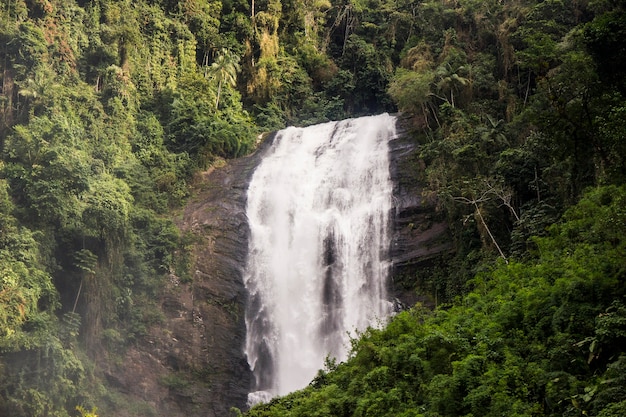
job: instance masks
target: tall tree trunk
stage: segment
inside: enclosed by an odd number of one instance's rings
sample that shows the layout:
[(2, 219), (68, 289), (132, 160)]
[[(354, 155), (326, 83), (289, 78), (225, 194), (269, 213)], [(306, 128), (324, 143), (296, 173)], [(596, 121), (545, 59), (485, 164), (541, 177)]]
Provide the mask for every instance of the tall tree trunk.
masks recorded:
[(218, 84), (218, 88), (216, 100), (216, 110), (218, 109), (220, 97), (222, 85), (222, 80), (221, 78)]
[(473, 203), (475, 207), (476, 211), (476, 213), (483, 226), (487, 232), (492, 241), (492, 242), (498, 251), (503, 260), (508, 264), (508, 260), (507, 259), (490, 230), (485, 221), (482, 215), (479, 207), (475, 201)]

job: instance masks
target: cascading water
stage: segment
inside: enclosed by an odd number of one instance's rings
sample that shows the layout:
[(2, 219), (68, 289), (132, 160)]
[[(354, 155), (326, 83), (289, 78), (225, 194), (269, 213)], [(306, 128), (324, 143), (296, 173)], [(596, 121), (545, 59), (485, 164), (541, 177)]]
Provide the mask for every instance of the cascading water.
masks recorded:
[(249, 185), (247, 213), (250, 229), (249, 257), (244, 280), (249, 296), (246, 318), (247, 332), (246, 353), (257, 384), (248, 401), (252, 404), (305, 387), (323, 366), (326, 358), (346, 359), (349, 342), (349, 332), (365, 328), (388, 316), (391, 309), (386, 297), (389, 240), (388, 231), (392, 189), (389, 173), (388, 141), (395, 136), (395, 118), (385, 114), (299, 128), (290, 127), (278, 133), (271, 147), (254, 173)]

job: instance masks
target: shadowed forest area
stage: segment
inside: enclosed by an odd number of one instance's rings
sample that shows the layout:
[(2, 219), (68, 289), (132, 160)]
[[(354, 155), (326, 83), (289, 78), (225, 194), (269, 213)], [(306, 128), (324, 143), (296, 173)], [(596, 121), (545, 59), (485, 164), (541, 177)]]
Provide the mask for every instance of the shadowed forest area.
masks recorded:
[(0, 410), (1, 416), (158, 415), (158, 410), (135, 410), (109, 387), (99, 371), (164, 319), (155, 302), (170, 275), (191, 282), (190, 236), (181, 233), (173, 221), (193, 192), (199, 173), (253, 151), (259, 134), (294, 124), (304, 125), (380, 112), (398, 112), (418, 150), (414, 157), (415, 178), (424, 184), (424, 197), (437, 200), (439, 217), (446, 219), (454, 249), (431, 268), (404, 278), (402, 283), (432, 302), (401, 312), (382, 330), (367, 330), (353, 342), (349, 361), (337, 363), (331, 359), (308, 388), (250, 410), (248, 416), (626, 416), (626, 47), (626, 4), (619, 0), (395, 0), (134, 0), (4, 0), (0, 5)]

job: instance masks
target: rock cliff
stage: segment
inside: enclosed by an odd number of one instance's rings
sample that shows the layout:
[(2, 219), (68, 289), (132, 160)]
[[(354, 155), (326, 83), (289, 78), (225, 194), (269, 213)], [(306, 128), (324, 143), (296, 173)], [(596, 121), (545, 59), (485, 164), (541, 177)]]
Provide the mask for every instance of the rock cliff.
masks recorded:
[(390, 251), (391, 267), (390, 292), (402, 306), (410, 306), (419, 301), (430, 303), (430, 298), (422, 292), (420, 297), (416, 290), (420, 283), (445, 256), (453, 251), (452, 241), (447, 224), (442, 213), (437, 210), (435, 198), (425, 198), (422, 172), (425, 168), (418, 155), (418, 144), (407, 132), (404, 119), (400, 117), (398, 121), (398, 137), (390, 142), (390, 173), (394, 188), (393, 192), (392, 237)]
[(252, 377), (243, 350), (245, 343), (245, 327), (244, 316), (246, 297), (242, 274), (245, 266), (248, 243), (248, 227), (245, 213), (247, 184), (262, 155), (271, 141), (271, 136), (250, 156), (230, 161), (226, 165), (204, 174), (195, 196), (187, 205), (177, 223), (191, 244), (192, 258), (191, 279), (182, 279), (172, 273), (159, 300), (160, 308), (165, 318), (163, 323), (150, 329), (148, 338), (126, 352), (122, 365), (108, 374), (109, 382), (128, 398), (147, 411), (129, 412), (127, 416), (142, 415), (155, 415), (173, 417), (221, 417), (230, 415), (230, 407), (245, 408)]
[[(110, 382), (129, 397), (138, 399), (149, 408), (169, 417), (196, 416), (208, 417), (229, 415), (231, 407), (245, 408), (252, 377), (243, 350), (245, 342), (245, 326), (244, 317), (246, 294), (242, 277), (247, 254), (249, 232), (245, 213), (247, 185), (255, 168), (272, 141), (270, 136), (253, 155), (235, 160), (204, 175), (196, 196), (186, 206), (178, 222), (180, 230), (193, 240), (192, 279), (185, 283), (172, 274), (159, 302), (165, 318), (164, 323), (152, 329), (148, 338), (128, 351), (121, 367), (109, 374)], [(424, 199), (419, 179), (420, 165), (414, 141), (407, 135), (402, 134), (390, 143), (391, 175), (394, 185), (394, 200), (392, 218), (392, 242), (390, 253), (392, 269), (391, 292), (401, 305), (411, 305), (418, 300), (415, 289), (416, 276), (421, 269), (428, 268), (443, 254), (451, 250), (446, 225), (437, 215), (434, 202)]]

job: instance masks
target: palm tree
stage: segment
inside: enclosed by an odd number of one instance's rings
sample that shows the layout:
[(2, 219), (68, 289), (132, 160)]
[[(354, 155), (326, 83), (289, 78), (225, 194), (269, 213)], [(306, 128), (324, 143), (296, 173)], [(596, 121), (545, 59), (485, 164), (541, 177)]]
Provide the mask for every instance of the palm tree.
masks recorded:
[(216, 79), (218, 83), (218, 87), (216, 101), (216, 109), (218, 108), (222, 87), (224, 82), (228, 83), (232, 86), (236, 85), (237, 74), (240, 70), (239, 62), (240, 57), (223, 47), (221, 51), (217, 56), (215, 60), (210, 66), (209, 71), (210, 76)]
[(54, 73), (47, 65), (43, 64), (35, 69), (34, 75), (19, 83), (19, 87), (18, 95), (25, 98), (30, 101), (31, 107), (31, 111), (34, 112), (36, 108), (43, 104), (46, 97), (51, 97), (54, 95), (53, 90), (60, 85), (54, 82)]
[[(443, 93), (444, 95), (443, 99), (455, 107), (455, 100), (454, 96), (455, 90), (460, 92), (462, 88), (468, 85), (470, 81), (466, 78), (459, 75), (458, 72), (465, 69), (463, 66), (458, 67), (456, 70), (448, 63), (440, 66), (434, 71), (439, 80), (436, 85), (437, 89)], [(447, 91), (450, 95), (450, 99), (449, 101), (445, 95)]]

